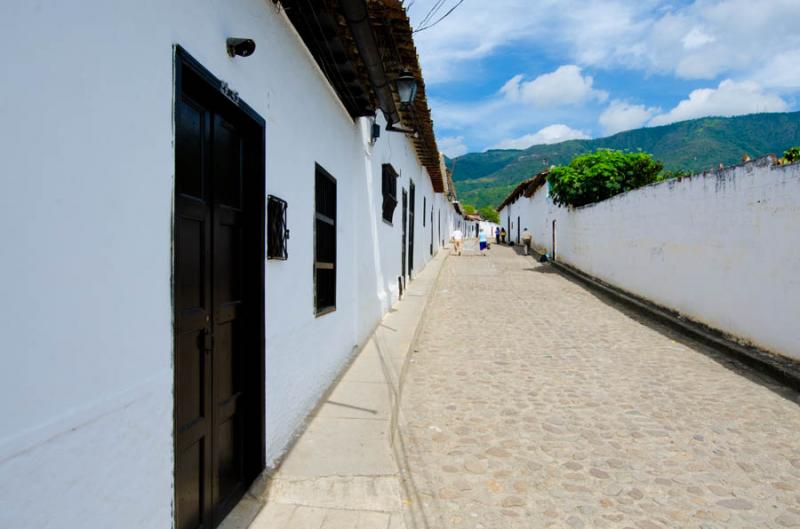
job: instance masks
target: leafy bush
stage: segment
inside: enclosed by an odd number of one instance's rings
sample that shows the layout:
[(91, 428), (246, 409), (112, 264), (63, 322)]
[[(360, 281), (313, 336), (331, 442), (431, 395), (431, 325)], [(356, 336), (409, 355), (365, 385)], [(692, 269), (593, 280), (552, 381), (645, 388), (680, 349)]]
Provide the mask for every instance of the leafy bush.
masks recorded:
[(552, 199), (556, 204), (576, 207), (604, 200), (613, 196), (660, 180), (659, 176), (663, 168), (663, 164), (653, 159), (651, 155), (643, 152), (630, 152), (605, 149), (577, 156), (566, 166), (559, 166), (549, 170), (548, 181)]
[(792, 163), (800, 161), (800, 147), (793, 147), (788, 149), (784, 152), (782, 160), (786, 163)]
[(683, 178), (690, 177), (694, 174), (690, 171), (684, 170), (665, 170), (659, 175), (658, 180), (666, 180), (674, 178)]

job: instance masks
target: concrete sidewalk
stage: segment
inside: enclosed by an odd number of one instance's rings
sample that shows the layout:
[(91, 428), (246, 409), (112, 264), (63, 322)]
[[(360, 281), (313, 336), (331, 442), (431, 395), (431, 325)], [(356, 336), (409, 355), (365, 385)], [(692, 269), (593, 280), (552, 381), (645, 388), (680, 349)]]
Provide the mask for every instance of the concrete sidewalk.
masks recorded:
[(240, 503), (221, 525), (221, 529), (402, 529), (415, 526), (416, 493), (409, 489), (404, 451), (396, 429), (403, 380), (411, 348), (416, 338), (427, 302), (449, 250), (444, 248), (409, 285), (404, 297), (383, 319), (372, 336), (311, 419), (306, 429), (275, 473), (258, 480)]

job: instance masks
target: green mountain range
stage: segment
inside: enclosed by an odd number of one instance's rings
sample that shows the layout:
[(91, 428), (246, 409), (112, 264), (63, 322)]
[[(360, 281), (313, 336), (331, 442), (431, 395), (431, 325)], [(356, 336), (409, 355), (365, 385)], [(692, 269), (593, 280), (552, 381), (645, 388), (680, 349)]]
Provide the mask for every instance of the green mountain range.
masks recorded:
[(721, 162), (727, 166), (739, 163), (746, 153), (753, 158), (772, 153), (779, 155), (787, 148), (800, 145), (800, 112), (787, 113), (764, 113), (728, 118), (712, 117), (679, 122), (664, 126), (643, 128), (622, 132), (609, 137), (589, 140), (572, 140), (550, 145), (535, 145), (523, 150), (491, 150), (481, 153), (470, 153), (446, 161), (451, 170), (459, 199), (463, 204), (472, 204), (479, 208), (486, 205), (497, 206), (519, 182), (534, 175), (548, 166), (566, 164), (576, 155), (602, 148), (635, 150), (639, 149), (652, 154), (665, 165), (665, 169), (697, 172), (718, 167)]

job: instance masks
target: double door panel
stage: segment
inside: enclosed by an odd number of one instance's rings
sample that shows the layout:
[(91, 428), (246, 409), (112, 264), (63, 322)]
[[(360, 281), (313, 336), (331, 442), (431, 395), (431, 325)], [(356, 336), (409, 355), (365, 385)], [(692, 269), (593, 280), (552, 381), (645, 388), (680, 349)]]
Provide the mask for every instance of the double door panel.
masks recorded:
[(244, 194), (246, 158), (249, 154), (245, 130), (207, 101), (181, 93), (176, 109), (175, 286), (176, 374), (175, 399), (176, 447), (175, 464), (177, 529), (210, 529), (218, 523), (247, 486), (243, 429), (247, 407), (244, 374), (247, 355), (255, 353), (247, 347), (248, 306), (245, 302), (245, 223)]
[(401, 211), (402, 221), (401, 246), (401, 274), (403, 285), (404, 286), (407, 273), (407, 248), (408, 208), (408, 193), (404, 188), (402, 191), (402, 207)]

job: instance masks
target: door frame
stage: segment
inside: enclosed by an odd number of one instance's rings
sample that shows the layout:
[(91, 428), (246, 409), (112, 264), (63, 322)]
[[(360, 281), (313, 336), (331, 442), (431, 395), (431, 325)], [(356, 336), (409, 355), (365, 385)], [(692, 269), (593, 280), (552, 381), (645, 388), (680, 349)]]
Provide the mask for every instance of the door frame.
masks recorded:
[(430, 256), (434, 255), (433, 254), (434, 242), (434, 235), (433, 214), (433, 204), (431, 204), (430, 213), (430, 226), (431, 230), (430, 247)]
[[(251, 107), (241, 100), (236, 92), (232, 91), (226, 83), (216, 77), (179, 45), (173, 45), (173, 66), (174, 76), (173, 99), (171, 107), (173, 130), (173, 163), (177, 162), (175, 136), (175, 112), (184, 88), (184, 70), (203, 81), (202, 90), (208, 90), (213, 96), (218, 107), (238, 113), (248, 121), (256, 140), (255, 153), (251, 170), (254, 176), (249, 194), (263, 199), (256, 199), (247, 214), (246, 222), (255, 228), (254, 241), (248, 240), (248, 244), (254, 244), (253, 255), (244, 266), (245, 274), (254, 281), (253, 290), (263, 294), (255, 297), (251, 320), (254, 350), (251, 368), (243, 371), (250, 375), (246, 383), (253, 396), (252, 408), (247, 414), (252, 421), (247, 424), (243, 434), (245, 441), (243, 455), (246, 479), (252, 482), (266, 467), (265, 357), (265, 295), (266, 224), (265, 155), (266, 121)], [(173, 505), (177, 506), (176, 468), (177, 442), (177, 356), (177, 322), (175, 318), (176, 302), (175, 298), (176, 286), (175, 252), (177, 232), (175, 198), (175, 180), (172, 187), (173, 194), (171, 239), (170, 286), (173, 340), (172, 349), (173, 387), (173, 470)], [(173, 508), (173, 517), (177, 517), (177, 509)]]
[(401, 193), (401, 223), (402, 227), (401, 240), (401, 275), (404, 288), (406, 283), (406, 278), (408, 271), (408, 193), (405, 188), (402, 188)]
[(408, 222), (408, 274), (409, 280), (412, 279), (414, 268), (415, 236), (416, 208), (415, 209), (416, 189), (414, 182), (410, 180), (409, 187)]

